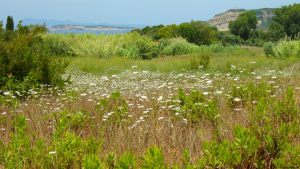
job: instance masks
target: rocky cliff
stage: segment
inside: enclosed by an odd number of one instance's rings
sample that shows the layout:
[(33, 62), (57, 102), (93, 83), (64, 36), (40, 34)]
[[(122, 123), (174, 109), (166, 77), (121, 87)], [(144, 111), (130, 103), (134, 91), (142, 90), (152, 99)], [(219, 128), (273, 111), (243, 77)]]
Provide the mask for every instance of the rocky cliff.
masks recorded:
[[(242, 9), (232, 9), (223, 13), (215, 15), (212, 19), (208, 21), (209, 24), (218, 28), (219, 31), (228, 31), (229, 29), (229, 23), (232, 21), (236, 20), (236, 19), (239, 15), (248, 10)], [(263, 8), (265, 9), (260, 9), (250, 10), (255, 12), (257, 16), (258, 20), (258, 29), (266, 29), (270, 24), (274, 15), (273, 10), (274, 12), (274, 9), (268, 8)]]

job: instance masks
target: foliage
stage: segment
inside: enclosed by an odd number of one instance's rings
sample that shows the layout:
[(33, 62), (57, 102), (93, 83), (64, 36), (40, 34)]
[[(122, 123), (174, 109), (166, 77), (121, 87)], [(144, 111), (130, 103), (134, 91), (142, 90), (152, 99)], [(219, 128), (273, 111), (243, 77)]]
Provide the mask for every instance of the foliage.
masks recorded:
[(137, 32), (143, 35), (150, 37), (155, 40), (174, 38), (180, 37), (184, 38), (189, 42), (198, 45), (208, 45), (214, 43), (217, 39), (217, 30), (214, 28), (210, 27), (207, 23), (199, 21), (192, 21), (189, 23), (183, 23), (179, 25), (161, 25), (150, 27), (148, 26), (140, 30), (135, 30), (132, 32)]
[(98, 104), (99, 110), (104, 113), (106, 113), (108, 114), (104, 114), (106, 121), (107, 119), (109, 123), (113, 123), (114, 124), (119, 125), (126, 122), (128, 110), (128, 106), (124, 98), (122, 97), (120, 92), (113, 92), (109, 98), (105, 99), (101, 99), (99, 103)]
[(94, 35), (90, 34), (76, 35), (72, 34), (68, 35), (48, 34), (42, 37), (53, 55), (59, 55), (84, 56), (93, 56), (101, 58), (110, 58), (114, 56), (118, 56), (125, 57), (131, 59), (149, 59), (157, 57), (158, 53), (157, 44), (153, 42), (151, 38), (134, 33), (131, 33), (123, 35)]
[(0, 71), (0, 88), (3, 88), (7, 90), (17, 90), (21, 91), (36, 87), (40, 84), (46, 84), (54, 86), (58, 86), (62, 87), (65, 81), (60, 77), (67, 65), (64, 61), (58, 61), (55, 58), (51, 57), (40, 36), (43, 30), (38, 26), (22, 26), (20, 21), (17, 31), (6, 31), (1, 33), (3, 38), (0, 44), (0, 65), (2, 69)]
[(198, 21), (193, 21), (189, 23), (183, 23), (178, 26), (178, 30), (177, 31), (179, 35), (180, 36), (186, 39), (187, 39), (188, 42), (193, 43), (199, 45), (207, 45), (211, 44), (216, 41), (217, 37), (217, 30), (211, 27), (206, 23)]
[(175, 38), (173, 39), (164, 39), (160, 40), (159, 49), (160, 49), (160, 53), (161, 55), (170, 56), (180, 55), (189, 54), (196, 53), (194, 52), (200, 51), (200, 50), (199, 46), (196, 45), (188, 42), (184, 39), (180, 38)]
[(85, 169), (105, 169), (105, 165), (102, 163), (96, 155), (90, 155), (86, 156), (83, 160), (83, 163), (82, 168)]
[(4, 22), (0, 21), (0, 32), (1, 32), (5, 31), (3, 29), (3, 23)]
[[(269, 97), (275, 93), (275, 92), (271, 85), (267, 84), (266, 82), (262, 82), (257, 84), (252, 82), (251, 82), (244, 85), (238, 86), (232, 86), (231, 92), (231, 96), (229, 100), (229, 104), (233, 107), (239, 106), (239, 104), (250, 106), (254, 105), (258, 100), (262, 98), (267, 99), (272, 97)], [(236, 101), (236, 99), (240, 99), (240, 101)]]
[(299, 23), (300, 17), (300, 4), (292, 4), (294, 5), (284, 6), (276, 10), (275, 11), (275, 15), (273, 18), (273, 22), (270, 28), (273, 35), (275, 35), (274, 39), (276, 39), (284, 37), (286, 35), (290, 37), (294, 37), (298, 35), (300, 31), (300, 21)]
[[(199, 164), (200, 168), (210, 167), (215, 168), (272, 168), (279, 167), (283, 168), (290, 167), (299, 167), (299, 163), (294, 159), (299, 158), (300, 151), (296, 150), (287, 156), (287, 152), (291, 151), (291, 140), (290, 140), (297, 130), (297, 118), (299, 118), (299, 110), (296, 104), (293, 89), (288, 88), (282, 100), (277, 100), (260, 97), (258, 102), (252, 113), (250, 115), (250, 119), (249, 128), (244, 128), (238, 127), (235, 129), (233, 141), (224, 140), (219, 143), (214, 142), (214, 141), (204, 144), (204, 156), (200, 159)], [(290, 163), (285, 161), (288, 157), (291, 161)]]
[(218, 34), (218, 38), (220, 42), (224, 45), (239, 45), (243, 43), (243, 38), (242, 40), (239, 36), (228, 33), (220, 32)]
[(212, 142), (207, 143), (203, 146), (205, 154), (199, 161), (198, 166), (201, 168), (209, 167), (214, 168), (246, 168), (257, 167), (255, 163), (255, 158), (257, 154), (257, 151), (259, 147), (259, 143), (254, 134), (247, 129), (239, 127), (236, 127), (234, 133), (234, 141), (230, 142), (225, 140), (220, 143)]
[(154, 146), (154, 147), (149, 148), (146, 152), (142, 159), (141, 169), (164, 169), (166, 168), (164, 160), (164, 157), (162, 151), (158, 147)]
[(13, 17), (12, 16), (8, 16), (7, 18), (6, 27), (6, 31), (13, 31), (14, 29), (14, 24)]
[(134, 37), (136, 37), (134, 41), (125, 41), (119, 49), (118, 48), (117, 55), (123, 56), (127, 58), (136, 59), (150, 59), (154, 58), (158, 56), (158, 49), (156, 43), (155, 43), (149, 38), (145, 36), (140, 36), (137, 34), (133, 34)]
[[(53, 126), (50, 130), (52, 132), (42, 139), (36, 139), (37, 136), (31, 127), (32, 121), (27, 120), (26, 116), (16, 113), (4, 121), (2, 115), (0, 119), (3, 123), (12, 123), (8, 126), (13, 126), (9, 134), (9, 140), (0, 140), (0, 166), (6, 168), (87, 168), (85, 169), (101, 168), (136, 169), (134, 168), (151, 169), (182, 168), (188, 169), (199, 168), (299, 168), (300, 147), (297, 142), (299, 134), (299, 123), (300, 113), (295, 95), (295, 91), (291, 88), (286, 88), (282, 94), (275, 98), (270, 96), (275, 93), (269, 92), (272, 87), (264, 83), (256, 84), (248, 84), (240, 88), (234, 90), (231, 94), (253, 104), (251, 108), (243, 107), (248, 111), (247, 122), (242, 126), (238, 125), (232, 128), (232, 135), (224, 139), (219, 136), (203, 143), (201, 151), (201, 156), (197, 160), (197, 164), (193, 162), (190, 150), (185, 150), (182, 156), (179, 165), (171, 166), (167, 166), (163, 150), (155, 146), (148, 148), (142, 157), (135, 154), (127, 152), (118, 157), (112, 152), (104, 158), (102, 147), (102, 140), (101, 135), (95, 134), (90, 136), (89, 132), (82, 129), (87, 126), (89, 130), (94, 126), (85, 125), (94, 119), (89, 117), (88, 112), (78, 111), (63, 111), (44, 116), (45, 121), (51, 121)], [(219, 104), (217, 99), (208, 99), (206, 95), (202, 94), (197, 90), (187, 93), (180, 89), (179, 91), (176, 102), (180, 108), (177, 113), (182, 113), (182, 115), (195, 125), (202, 119), (209, 121), (211, 125), (217, 128), (221, 126), (220, 119)], [(120, 98), (120, 93), (115, 93), (100, 106), (105, 112), (113, 107), (117, 107), (124, 104), (124, 99)], [(252, 103), (253, 100), (258, 100), (257, 103)], [(102, 130), (97, 125), (96, 130)], [(111, 127), (116, 125), (113, 122)], [(192, 124), (187, 127), (193, 127)]]
[(257, 18), (255, 12), (249, 11), (247, 12), (245, 12), (239, 15), (237, 19), (234, 21), (230, 22), (229, 27), (230, 30), (232, 34), (237, 35), (246, 40), (250, 38), (255, 33), (257, 22)]
[(195, 54), (193, 55), (193, 59), (191, 59), (190, 63), (190, 67), (189, 67), (191, 70), (204, 69), (204, 70), (208, 69), (209, 62), (210, 60), (210, 56), (207, 54)]
[(274, 56), (275, 54), (273, 48), (274, 48), (274, 44), (271, 42), (269, 42), (264, 45), (264, 50), (265, 54), (267, 57), (270, 56)]
[(271, 56), (280, 58), (295, 57), (300, 57), (300, 41), (298, 40), (282, 40), (276, 43), (267, 43), (265, 46), (265, 53), (267, 56)]
[(135, 169), (136, 167), (136, 160), (134, 155), (130, 153), (124, 153), (119, 159), (118, 163), (116, 168), (121, 169)]

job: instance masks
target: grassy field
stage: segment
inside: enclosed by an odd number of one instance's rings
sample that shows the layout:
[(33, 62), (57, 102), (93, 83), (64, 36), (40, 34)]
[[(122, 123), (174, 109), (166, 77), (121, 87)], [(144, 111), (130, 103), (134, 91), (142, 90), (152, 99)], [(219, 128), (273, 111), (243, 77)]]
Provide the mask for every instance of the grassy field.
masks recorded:
[(192, 65), (195, 58), (197, 58), (197, 55), (169, 56), (161, 57), (150, 60), (142, 60), (128, 59), (120, 57), (115, 57), (104, 59), (100, 59), (96, 57), (82, 57), (70, 58), (70, 68), (75, 68), (85, 72), (101, 74), (113, 74), (120, 73), (125, 70), (132, 70), (132, 68), (141, 71), (146, 70), (156, 72), (162, 72), (166, 73), (175, 72), (197, 71), (212, 72), (226, 72), (230, 70), (232, 65), (243, 69), (250, 70), (260, 70), (269, 69), (282, 70), (296, 63), (299, 59), (294, 57), (282, 59), (279, 59), (271, 57), (266, 57), (261, 50), (263, 49), (255, 49), (259, 51), (250, 51), (249, 53), (245, 52), (245, 54), (220, 56), (218, 55), (211, 55), (209, 63), (207, 69), (193, 69)]
[[(50, 46), (57, 51), (62, 51), (66, 56), (59, 52), (55, 53), (70, 63), (63, 77), (68, 80), (63, 88), (41, 85), (26, 91), (3, 91), (0, 96), (0, 168), (79, 168), (132, 169), (136, 168), (149, 169), (158, 169), (229, 168), (300, 168), (300, 162), (300, 97), (299, 58), (295, 56), (287, 57), (266, 57), (263, 48), (252, 47), (211, 45), (212, 46), (196, 46), (181, 39), (174, 39), (162, 48), (158, 48), (162, 42), (150, 42), (147, 38), (129, 34), (112, 36), (78, 35), (45, 35), (52, 41)], [(158, 51), (156, 57), (142, 60), (140, 56), (152, 56), (152, 50)], [(133, 40), (142, 40), (141, 44), (149, 44), (145, 53), (145, 45), (136, 45)]]

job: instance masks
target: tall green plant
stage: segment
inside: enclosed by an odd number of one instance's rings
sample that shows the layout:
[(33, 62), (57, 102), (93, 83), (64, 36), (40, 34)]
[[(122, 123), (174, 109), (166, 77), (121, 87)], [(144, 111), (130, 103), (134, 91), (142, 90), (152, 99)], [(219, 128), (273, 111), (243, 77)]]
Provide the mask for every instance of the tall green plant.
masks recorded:
[(6, 26), (6, 30), (9, 31), (13, 31), (14, 29), (14, 21), (12, 16), (8, 16), (7, 19)]

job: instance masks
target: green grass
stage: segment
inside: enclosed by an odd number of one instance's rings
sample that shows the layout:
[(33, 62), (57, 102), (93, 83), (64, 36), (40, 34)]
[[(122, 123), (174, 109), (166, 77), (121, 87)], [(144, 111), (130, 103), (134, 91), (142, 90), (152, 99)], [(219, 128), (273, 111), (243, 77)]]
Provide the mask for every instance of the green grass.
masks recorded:
[[(71, 67), (76, 68), (82, 71), (91, 73), (102, 74), (114, 74), (119, 73), (126, 70), (153, 71), (157, 71), (166, 73), (175, 72), (182, 72), (190, 69), (191, 61), (194, 57), (193, 55), (184, 55), (182, 56), (171, 56), (161, 57), (150, 60), (139, 60), (129, 59), (118, 57), (114, 57), (106, 59), (102, 59), (94, 57), (79, 57), (70, 59), (71, 61)], [(245, 69), (250, 71), (259, 69), (263, 70), (267, 69), (282, 70), (292, 65), (300, 59), (296, 58), (289, 58), (281, 59), (266, 57), (262, 55), (247, 56), (239, 55), (234, 55), (232, 56), (211, 56), (209, 66), (205, 71), (212, 72), (226, 72), (230, 70), (231, 65), (234, 65), (235, 67)]]

